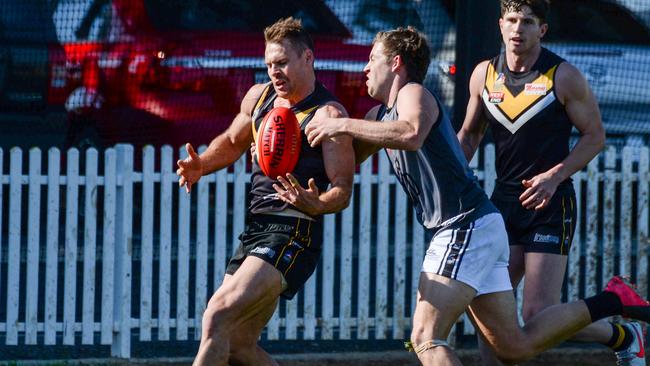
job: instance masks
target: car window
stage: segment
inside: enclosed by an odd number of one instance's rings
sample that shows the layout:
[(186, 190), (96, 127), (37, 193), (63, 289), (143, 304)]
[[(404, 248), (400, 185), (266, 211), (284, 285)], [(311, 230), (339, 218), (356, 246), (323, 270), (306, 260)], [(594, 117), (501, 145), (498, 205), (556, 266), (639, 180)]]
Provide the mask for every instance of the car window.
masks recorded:
[(601, 1), (590, 1), (567, 0), (553, 2), (548, 20), (549, 29), (544, 41), (557, 42), (579, 42), (633, 44), (650, 44), (650, 30), (627, 9), (612, 3)]
[(349, 32), (346, 28), (326, 6), (320, 0), (288, 0), (277, 2), (270, 6), (266, 0), (163, 0), (146, 0), (145, 5), (152, 22), (155, 27), (162, 30), (213, 30), (261, 32), (266, 27), (280, 18), (291, 16), (301, 19), (306, 30), (312, 34), (323, 34), (344, 37), (349, 37)]

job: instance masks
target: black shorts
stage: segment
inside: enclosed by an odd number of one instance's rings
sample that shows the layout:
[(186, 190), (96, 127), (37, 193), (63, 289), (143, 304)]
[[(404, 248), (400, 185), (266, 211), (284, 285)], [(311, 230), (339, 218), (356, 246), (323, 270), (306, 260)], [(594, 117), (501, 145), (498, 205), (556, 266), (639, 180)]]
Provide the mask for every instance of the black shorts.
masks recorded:
[(228, 264), (226, 270), (226, 274), (234, 274), (248, 256), (258, 257), (272, 265), (283, 275), (288, 285), (287, 289), (280, 295), (285, 298), (290, 299), (294, 297), (314, 271), (320, 258), (322, 242), (322, 225), (320, 221), (314, 221), (301, 218), (274, 215), (256, 214), (250, 214), (244, 231), (240, 236), (240, 245)]
[(554, 254), (567, 255), (571, 246), (576, 224), (576, 197), (572, 184), (564, 184), (559, 186), (547, 207), (541, 211), (525, 209), (519, 200), (519, 195), (507, 194), (500, 192), (496, 189), (491, 198), (492, 201), (502, 214), (504, 219), (510, 245), (523, 245), (526, 252), (550, 253)]

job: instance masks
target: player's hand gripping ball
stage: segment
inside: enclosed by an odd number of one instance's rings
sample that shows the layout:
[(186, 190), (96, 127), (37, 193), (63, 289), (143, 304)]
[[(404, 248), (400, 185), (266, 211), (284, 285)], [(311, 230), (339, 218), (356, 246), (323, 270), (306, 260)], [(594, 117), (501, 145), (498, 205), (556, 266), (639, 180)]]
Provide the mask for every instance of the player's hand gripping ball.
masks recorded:
[(274, 179), (279, 176), (284, 176), (288, 173), (292, 172), (298, 160), (301, 143), (301, 133), (300, 126), (294, 113), (289, 108), (283, 107), (276, 107), (267, 113), (257, 131), (256, 146), (257, 161), (263, 173), (267, 176)]

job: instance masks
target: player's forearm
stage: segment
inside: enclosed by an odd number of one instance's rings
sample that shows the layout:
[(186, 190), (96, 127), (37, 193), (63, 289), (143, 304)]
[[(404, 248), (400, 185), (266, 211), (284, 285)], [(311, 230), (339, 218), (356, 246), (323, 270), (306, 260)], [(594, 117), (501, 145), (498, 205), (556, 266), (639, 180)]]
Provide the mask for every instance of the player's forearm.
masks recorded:
[(364, 141), (358, 140), (354, 140), (353, 145), (355, 153), (355, 163), (360, 164), (363, 162), (369, 157), (379, 150), (381, 147)]
[(321, 193), (319, 197), (320, 207), (312, 213), (313, 216), (317, 216), (325, 214), (334, 213), (341, 211), (349, 205), (352, 189), (351, 184), (349, 187), (337, 186), (331, 187), (328, 191)]
[(226, 135), (220, 135), (211, 142), (206, 151), (200, 154), (200, 157), (202, 165), (202, 175), (207, 175), (231, 165), (243, 154), (246, 148), (242, 148), (233, 143)]
[(560, 163), (551, 169), (551, 172), (558, 183), (559, 183), (567, 179), (576, 172), (583, 168), (603, 149), (605, 141), (604, 134), (596, 133), (592, 134), (583, 134), (568, 156)]
[(482, 135), (476, 133), (472, 134), (462, 129), (457, 134), (458, 139), (465, 156), (468, 162), (471, 161), (482, 139)]
[(342, 120), (343, 128), (344, 133), (354, 138), (379, 147), (404, 150), (416, 150), (420, 147), (421, 142), (417, 132), (409, 123), (402, 121), (392, 121), (388, 123), (382, 123), (357, 119), (346, 118)]

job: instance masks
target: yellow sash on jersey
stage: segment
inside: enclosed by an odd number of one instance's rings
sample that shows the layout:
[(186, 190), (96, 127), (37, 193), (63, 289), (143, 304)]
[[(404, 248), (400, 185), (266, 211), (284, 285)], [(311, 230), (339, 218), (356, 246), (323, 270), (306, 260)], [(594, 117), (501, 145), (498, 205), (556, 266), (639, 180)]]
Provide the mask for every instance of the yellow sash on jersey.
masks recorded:
[(553, 88), (554, 88), (553, 80), (558, 65), (553, 66), (545, 73), (541, 74), (534, 80), (526, 84), (524, 90), (515, 96), (508, 89), (503, 83), (503, 80), (498, 80), (499, 76), (492, 63), (489, 63), (482, 98), (488, 110), (493, 117), (505, 127), (513, 133), (534, 116), (556, 100)]

